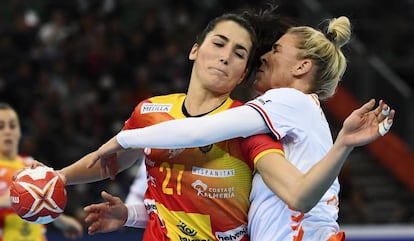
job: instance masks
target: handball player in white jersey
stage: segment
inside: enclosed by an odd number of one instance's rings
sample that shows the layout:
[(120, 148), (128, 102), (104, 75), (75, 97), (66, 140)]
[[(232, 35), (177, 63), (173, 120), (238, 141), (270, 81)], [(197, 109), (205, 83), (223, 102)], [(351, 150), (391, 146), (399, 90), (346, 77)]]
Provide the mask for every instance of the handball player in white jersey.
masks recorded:
[(318, 240), (345, 240), (345, 234), (341, 232), (337, 222), (339, 185), (337, 177), (346, 158), (354, 147), (367, 144), (387, 133), (391, 127), (396, 112), (381, 100), (374, 110), (375, 100), (371, 100), (355, 111), (346, 120), (333, 145), (330, 130), (319, 101), (332, 96), (346, 68), (346, 60), (340, 48), (349, 41), (351, 33), (349, 20), (346, 16), (331, 20), (325, 34), (310, 27), (293, 27), (274, 44), (271, 50), (261, 57), (262, 64), (256, 76), (255, 89), (262, 95), (242, 106), (207, 117), (169, 121), (146, 128), (123, 131), (98, 149), (94, 156), (90, 154), (91, 165), (101, 157), (107, 154), (121, 149), (150, 147), (157, 148), (177, 148), (202, 146), (219, 141), (240, 136), (244, 137), (261, 133), (272, 133), (276, 139), (281, 140), (284, 148), (284, 156), (274, 153), (263, 155), (255, 162), (257, 171), (254, 177), (250, 198), (251, 206), (249, 213), (249, 233), (252, 241), (273, 240), (281, 241)]

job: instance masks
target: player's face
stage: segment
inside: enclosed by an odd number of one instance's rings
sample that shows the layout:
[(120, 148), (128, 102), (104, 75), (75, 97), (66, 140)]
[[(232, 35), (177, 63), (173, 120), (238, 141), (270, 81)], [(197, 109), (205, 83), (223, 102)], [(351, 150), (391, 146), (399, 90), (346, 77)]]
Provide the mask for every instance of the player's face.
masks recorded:
[(6, 154), (16, 152), (18, 147), (18, 143), (21, 135), (20, 127), (17, 115), (15, 111), (7, 109), (8, 110), (0, 110), (0, 152)]
[(227, 94), (233, 90), (243, 79), (246, 73), (246, 68), (252, 45), (251, 39), (249, 33), (242, 27), (231, 20), (227, 21), (219, 22), (213, 30), (207, 34), (205, 39), (201, 45), (194, 45), (190, 53), (189, 58), (194, 61), (192, 76), (193, 81), (197, 81), (198, 84), (205, 88), (218, 94)]
[(261, 59), (262, 64), (257, 72), (254, 87), (259, 93), (263, 93), (272, 88), (292, 87), (294, 70), (300, 62), (299, 58), (298, 60), (299, 49), (294, 46), (297, 40), (295, 35), (291, 34), (285, 34), (273, 45), (271, 50), (263, 55)]

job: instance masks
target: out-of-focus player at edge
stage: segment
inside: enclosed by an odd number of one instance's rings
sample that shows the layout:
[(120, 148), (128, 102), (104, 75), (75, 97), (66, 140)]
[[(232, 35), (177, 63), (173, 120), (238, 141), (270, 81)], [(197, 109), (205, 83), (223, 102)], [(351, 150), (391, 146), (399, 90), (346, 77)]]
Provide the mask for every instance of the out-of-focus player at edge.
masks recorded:
[[(19, 119), (15, 110), (9, 104), (0, 102), (0, 240), (9, 241), (19, 240), (46, 241), (46, 225), (30, 223), (25, 221), (18, 216), (11, 207), (10, 200), (9, 191), (13, 176), (22, 168), (31, 166), (34, 160), (31, 156), (22, 155), (18, 153), (18, 148), (21, 135), (21, 129)], [(52, 223), (60, 230), (61, 230), (66, 238), (74, 240), (82, 237), (83, 233), (83, 226), (75, 218), (62, 214)]]

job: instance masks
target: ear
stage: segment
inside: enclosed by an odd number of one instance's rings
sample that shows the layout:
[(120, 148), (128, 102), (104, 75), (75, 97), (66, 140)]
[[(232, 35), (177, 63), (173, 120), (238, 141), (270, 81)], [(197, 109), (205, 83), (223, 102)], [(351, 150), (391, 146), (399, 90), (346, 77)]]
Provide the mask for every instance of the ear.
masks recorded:
[(189, 60), (195, 60), (195, 58), (196, 58), (199, 46), (197, 43), (194, 43), (193, 47), (192, 47), (190, 52), (189, 55)]
[(313, 66), (313, 62), (309, 59), (304, 59), (299, 61), (298, 66), (297, 64), (294, 71), (294, 75), (298, 75), (298, 76), (307, 74), (308, 73), (312, 70)]

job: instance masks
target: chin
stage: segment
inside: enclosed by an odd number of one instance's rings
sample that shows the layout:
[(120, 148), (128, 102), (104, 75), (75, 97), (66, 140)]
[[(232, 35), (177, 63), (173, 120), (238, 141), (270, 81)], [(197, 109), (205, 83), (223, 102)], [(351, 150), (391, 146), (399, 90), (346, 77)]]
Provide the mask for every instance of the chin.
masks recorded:
[(262, 94), (266, 91), (263, 91), (263, 89), (257, 81), (255, 81), (253, 85), (254, 90), (259, 94)]

